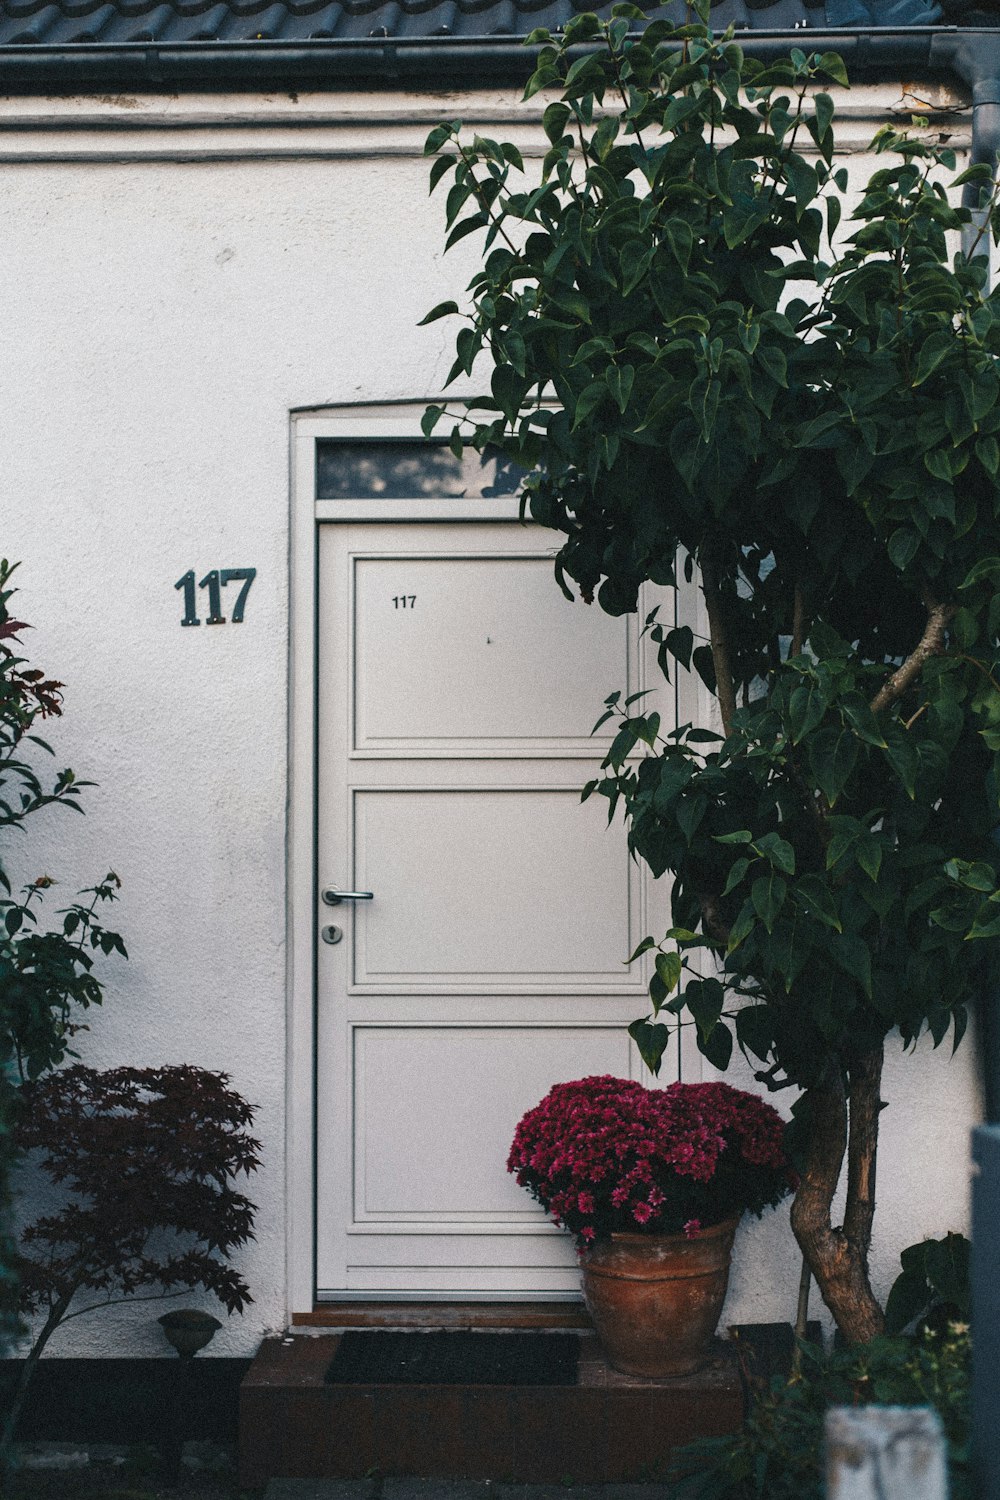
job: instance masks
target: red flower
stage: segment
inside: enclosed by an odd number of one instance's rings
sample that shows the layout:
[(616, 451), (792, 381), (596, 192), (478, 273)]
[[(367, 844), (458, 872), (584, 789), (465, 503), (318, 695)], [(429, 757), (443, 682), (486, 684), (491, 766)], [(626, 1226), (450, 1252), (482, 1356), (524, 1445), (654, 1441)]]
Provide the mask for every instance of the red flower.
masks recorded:
[(651, 1232), (696, 1233), (698, 1228), (778, 1203), (794, 1181), (783, 1148), (783, 1122), (775, 1110), (759, 1097), (721, 1083), (675, 1084), (666, 1089), (647, 1089), (635, 1081), (597, 1076), (558, 1085), (518, 1123), (507, 1167), (558, 1221), (573, 1232), (581, 1246), (610, 1233), (639, 1226)]

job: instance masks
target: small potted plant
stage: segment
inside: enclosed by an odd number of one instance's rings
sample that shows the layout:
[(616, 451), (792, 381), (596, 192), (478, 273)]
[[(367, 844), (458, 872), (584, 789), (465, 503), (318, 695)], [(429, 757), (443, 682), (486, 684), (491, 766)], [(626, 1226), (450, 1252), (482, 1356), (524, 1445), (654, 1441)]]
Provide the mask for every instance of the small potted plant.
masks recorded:
[(774, 1109), (757, 1096), (716, 1081), (648, 1089), (638, 1083), (609, 1076), (594, 1076), (556, 1086), (519, 1121), (507, 1168), (578, 1242), (585, 1302), (611, 1365), (626, 1373), (656, 1378), (691, 1373), (706, 1362), (725, 1297), (734, 1232), (743, 1214), (778, 1204), (796, 1182), (783, 1148), (784, 1123)]

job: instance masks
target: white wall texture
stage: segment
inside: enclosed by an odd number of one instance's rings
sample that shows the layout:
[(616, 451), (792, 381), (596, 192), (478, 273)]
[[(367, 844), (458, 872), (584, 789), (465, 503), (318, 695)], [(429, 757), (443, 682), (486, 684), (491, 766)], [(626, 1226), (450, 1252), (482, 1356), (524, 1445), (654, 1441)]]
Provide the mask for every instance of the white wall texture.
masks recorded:
[[(476, 118), (487, 132), (537, 140), (537, 108), (516, 115), (512, 97), (314, 97), (0, 100), (0, 188), (5, 270), (0, 290), (0, 554), (23, 560), (18, 612), (35, 626), (25, 640), (32, 658), (65, 683), (65, 718), (50, 726), (58, 760), (101, 784), (86, 795), (87, 818), (61, 812), (36, 820), (18, 867), (25, 879), (49, 872), (67, 893), (115, 868), (124, 882), (116, 917), (132, 959), (107, 965), (107, 1000), (79, 1046), (91, 1064), (189, 1062), (224, 1070), (256, 1107), (265, 1164), (250, 1188), (259, 1206), (256, 1241), (242, 1258), (256, 1301), (215, 1338), (212, 1354), (244, 1354), (286, 1321), (285, 1044), (285, 850), (287, 775), (289, 413), (293, 408), (436, 393), (450, 362), (448, 325), (414, 326), (429, 307), (465, 286), (475, 253), (465, 244), (442, 261), (443, 198), (429, 199), (420, 151), (426, 129), (440, 118)], [(874, 1267), (880, 1292), (890, 1284), (902, 1245), (967, 1224), (968, 1132), (978, 1108), (972, 1044), (954, 1060), (921, 1047), (915, 1059), (893, 1054), (887, 1069)], [(782, 1211), (743, 1229), (724, 1322), (793, 1317), (799, 1264)], [(244, 625), (182, 630), (176, 581), (186, 569), (256, 566)], [(155, 1304), (74, 1321), (50, 1345), (51, 1355), (164, 1353)], [(852, 94), (848, 146), (858, 150), (880, 109), (908, 107), (896, 88)], [(109, 119), (131, 129), (93, 129)], [(955, 103), (937, 90), (931, 106)]]

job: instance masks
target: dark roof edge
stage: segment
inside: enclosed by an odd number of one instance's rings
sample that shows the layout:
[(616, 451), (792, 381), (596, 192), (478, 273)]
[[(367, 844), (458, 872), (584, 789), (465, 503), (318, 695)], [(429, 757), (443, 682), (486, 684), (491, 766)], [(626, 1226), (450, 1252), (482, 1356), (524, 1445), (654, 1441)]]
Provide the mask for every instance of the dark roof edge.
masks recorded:
[[(523, 46), (523, 38), (503, 37), (345, 40), (315, 39), (293, 44), (281, 41), (98, 44), (76, 43), (63, 46), (17, 44), (0, 47), (0, 94), (87, 94), (95, 91), (188, 92), (410, 87), (439, 89), (523, 83), (534, 67), (537, 49)], [(998, 56), (1000, 30), (931, 27), (901, 29), (757, 31), (737, 33), (737, 40), (748, 54), (765, 59), (786, 55), (791, 47), (840, 53), (853, 81), (904, 77), (909, 80), (955, 76), (971, 82), (964, 59)]]

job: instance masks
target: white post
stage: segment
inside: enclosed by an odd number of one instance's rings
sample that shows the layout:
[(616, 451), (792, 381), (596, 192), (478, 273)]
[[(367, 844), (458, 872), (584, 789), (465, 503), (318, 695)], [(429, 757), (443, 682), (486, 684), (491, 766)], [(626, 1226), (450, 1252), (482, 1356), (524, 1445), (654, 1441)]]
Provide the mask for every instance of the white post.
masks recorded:
[(945, 1442), (938, 1414), (929, 1408), (867, 1406), (855, 1408), (832, 1408), (826, 1415), (826, 1500), (948, 1500), (948, 1489)]

